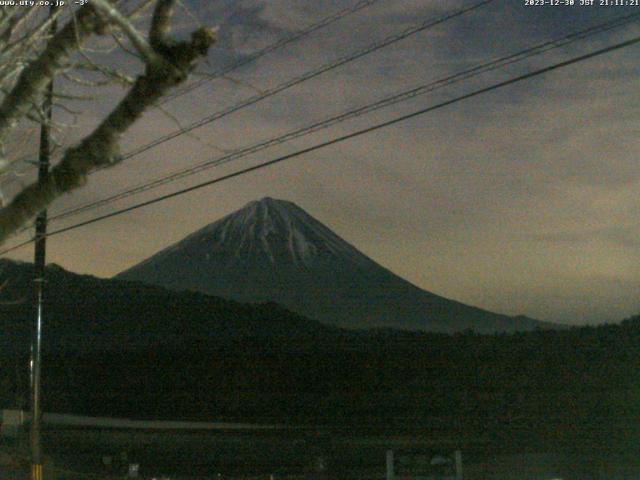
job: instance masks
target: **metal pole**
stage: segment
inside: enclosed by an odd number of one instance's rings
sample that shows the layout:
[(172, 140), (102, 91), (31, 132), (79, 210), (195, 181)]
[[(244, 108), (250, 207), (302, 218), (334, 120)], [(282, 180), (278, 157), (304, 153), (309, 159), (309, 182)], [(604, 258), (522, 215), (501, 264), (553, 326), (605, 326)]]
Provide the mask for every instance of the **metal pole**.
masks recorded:
[[(41, 356), (44, 290), (46, 255), (47, 213), (46, 209), (38, 214), (35, 225), (35, 239), (34, 282), (37, 306), (35, 329), (32, 340), (30, 368), (31, 384), (31, 429), (30, 433), (31, 451), (31, 480), (43, 480), (42, 468), (43, 462), (41, 439), (41, 418), (42, 414), (41, 395)], [(42, 106), (45, 118), (41, 124), (40, 138), (38, 182), (45, 182), (49, 174), (50, 162), (50, 127), (52, 115), (53, 79), (47, 86)], [(56, 21), (51, 24), (51, 34), (56, 32)], [(54, 8), (53, 3), (50, 8), (50, 15), (54, 15)]]
[(386, 480), (394, 480), (395, 478), (394, 458), (394, 454), (393, 450), (387, 450), (386, 455)]
[(460, 450), (456, 450), (454, 453), (455, 469), (456, 480), (462, 480), (463, 478), (463, 470), (462, 455)]

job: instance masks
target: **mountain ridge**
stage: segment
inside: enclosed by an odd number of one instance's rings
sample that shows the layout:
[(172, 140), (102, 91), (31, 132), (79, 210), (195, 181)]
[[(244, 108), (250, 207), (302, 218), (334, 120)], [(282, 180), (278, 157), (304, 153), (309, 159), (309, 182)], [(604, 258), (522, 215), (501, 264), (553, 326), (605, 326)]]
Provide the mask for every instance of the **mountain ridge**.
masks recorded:
[(554, 325), (521, 316), (513, 317), (491, 312), (448, 299), (419, 288), (377, 263), (292, 202), (267, 197), (248, 203), (242, 208), (200, 229), (113, 278), (135, 280), (176, 290), (191, 290), (249, 303), (272, 301), (304, 316), (337, 326), (349, 328), (385, 327), (450, 333), (470, 329), (483, 333), (550, 328)]
[[(172, 350), (191, 344), (194, 348), (211, 349), (242, 339), (253, 338), (257, 341), (294, 342), (302, 338), (322, 338), (330, 341), (343, 335), (342, 331), (301, 316), (273, 303), (245, 304), (196, 292), (176, 292), (162, 287), (135, 282), (106, 279), (71, 272), (55, 264), (48, 264), (46, 268), (45, 296), (46, 334), (45, 350), (51, 352), (115, 352), (127, 350), (151, 351), (155, 349)], [(4, 332), (0, 339), (0, 350), (13, 350), (17, 344), (28, 346), (35, 307), (35, 297), (32, 292), (34, 267), (32, 263), (0, 259), (0, 273), (5, 285), (0, 291), (0, 328)]]

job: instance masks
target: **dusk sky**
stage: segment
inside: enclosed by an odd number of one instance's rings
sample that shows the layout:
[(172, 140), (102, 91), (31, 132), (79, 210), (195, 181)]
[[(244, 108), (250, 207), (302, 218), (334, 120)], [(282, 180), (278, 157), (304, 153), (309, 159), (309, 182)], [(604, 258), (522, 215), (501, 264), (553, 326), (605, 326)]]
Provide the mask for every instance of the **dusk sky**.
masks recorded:
[[(437, 294), (492, 311), (576, 324), (616, 321), (640, 312), (640, 85), (639, 44), (488, 93), (241, 177), (50, 238), (47, 259), (75, 272), (110, 277), (253, 200), (268, 196), (293, 201), (371, 258), (420, 287)], [(525, 6), (525, 0), (498, 0), (338, 68), (123, 162), (118, 167), (92, 175), (84, 188), (57, 201), (50, 214), (100, 198), (265, 139), (526, 48), (623, 15), (640, 12), (640, 7), (599, 6)], [(177, 98), (145, 116), (122, 141), (125, 152), (184, 126), (414, 25), (477, 2), (469, 0), (381, 0), (229, 74)], [(237, 170), (587, 52), (640, 35), (640, 17), (628, 25), (421, 96), (144, 193), (50, 224), (56, 229)], [(180, 11), (179, 28), (194, 29), (198, 22), (219, 26), (219, 43), (197, 72), (212, 72), (358, 1), (354, 0), (223, 0), (185, 0), (190, 12)], [(76, 128), (69, 130), (67, 144), (89, 130), (123, 90), (97, 92), (97, 103), (85, 103)], [(32, 261), (32, 246), (12, 253), (9, 257)], [(5, 243), (9, 247), (29, 237), (24, 234)]]

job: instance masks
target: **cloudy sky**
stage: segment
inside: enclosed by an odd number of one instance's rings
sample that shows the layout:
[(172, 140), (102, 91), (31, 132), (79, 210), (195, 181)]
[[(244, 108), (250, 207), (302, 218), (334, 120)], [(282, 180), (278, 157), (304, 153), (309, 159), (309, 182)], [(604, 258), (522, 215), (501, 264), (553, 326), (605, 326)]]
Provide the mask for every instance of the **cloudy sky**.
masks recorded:
[[(615, 321), (640, 312), (640, 134), (639, 46), (633, 46), (495, 91), (253, 173), (49, 239), (48, 260), (74, 271), (108, 278), (254, 199), (269, 196), (294, 201), (370, 257), (426, 290), (489, 310), (575, 324)], [(640, 7), (572, 6), (525, 6), (525, 0), (496, 0), (487, 5), (342, 66), (128, 160), (113, 169), (93, 175), (85, 188), (56, 202), (51, 214), (91, 201), (320, 120), (523, 49), (627, 14), (640, 13)], [(215, 79), (151, 112), (122, 140), (125, 152), (262, 92), (419, 23), (477, 2), (469, 0), (382, 0), (230, 73), (228, 78)], [(640, 35), (640, 19), (625, 26), (453, 85), (164, 186), (51, 224), (53, 230), (194, 184), (478, 89), (496, 82)], [(188, 0), (177, 21), (182, 29), (194, 28), (200, 22), (219, 26), (220, 42), (198, 72), (213, 72), (357, 2), (353, 0), (220, 0)], [(112, 104), (117, 92), (98, 94), (96, 102), (85, 108), (67, 142), (82, 136)], [(31, 247), (14, 252), (12, 258), (31, 260)], [(17, 235), (7, 246), (29, 237)]]

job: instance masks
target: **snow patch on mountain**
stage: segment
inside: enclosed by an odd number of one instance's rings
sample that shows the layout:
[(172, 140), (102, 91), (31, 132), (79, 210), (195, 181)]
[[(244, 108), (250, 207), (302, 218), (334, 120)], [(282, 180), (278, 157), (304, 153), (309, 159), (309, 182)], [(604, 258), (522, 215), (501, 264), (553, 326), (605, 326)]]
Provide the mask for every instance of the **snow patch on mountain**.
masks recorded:
[(195, 232), (176, 244), (154, 255), (145, 261), (118, 275), (121, 279), (141, 281), (179, 290), (192, 290), (245, 302), (277, 302), (296, 312), (320, 321), (349, 328), (389, 327), (449, 332), (459, 331), (471, 328), (483, 332), (509, 331), (535, 328), (542, 325), (534, 320), (523, 318), (516, 319), (460, 303), (421, 289), (401, 278), (363, 254), (299, 207), (291, 202), (266, 197), (249, 203), (239, 210)]
[(159, 253), (155, 258), (182, 251), (188, 250), (193, 254), (194, 248), (206, 250), (204, 256), (216, 251), (224, 251), (238, 258), (245, 258), (252, 255), (265, 258), (273, 265), (284, 262), (310, 267), (317, 258), (324, 255), (332, 255), (350, 263), (361, 264), (372, 261), (293, 203), (266, 197), (260, 200), (250, 202), (241, 209), (193, 233), (180, 242)]

